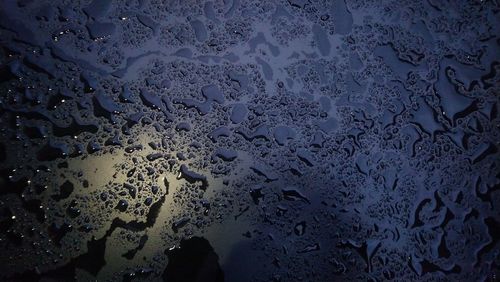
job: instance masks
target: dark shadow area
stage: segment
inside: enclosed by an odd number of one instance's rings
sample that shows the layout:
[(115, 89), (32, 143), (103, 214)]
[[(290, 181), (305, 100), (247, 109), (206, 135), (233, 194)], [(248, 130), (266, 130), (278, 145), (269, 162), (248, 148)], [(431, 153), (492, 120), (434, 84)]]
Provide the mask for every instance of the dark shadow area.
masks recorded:
[(179, 247), (172, 250), (167, 250), (166, 253), (169, 259), (168, 264), (163, 274), (163, 280), (171, 282), (224, 282), (224, 274), (219, 265), (218, 256), (214, 251), (207, 239), (200, 237), (192, 237), (192, 238), (182, 240)]

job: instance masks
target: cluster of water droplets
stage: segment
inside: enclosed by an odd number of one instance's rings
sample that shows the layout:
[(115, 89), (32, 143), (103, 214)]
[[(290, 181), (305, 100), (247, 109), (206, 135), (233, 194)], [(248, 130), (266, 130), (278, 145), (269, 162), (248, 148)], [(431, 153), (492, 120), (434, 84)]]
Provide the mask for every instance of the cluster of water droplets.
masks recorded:
[(123, 280), (160, 278), (167, 262), (164, 250), (174, 247), (184, 238), (195, 235), (207, 237), (218, 253), (228, 280), (270, 281), (401, 280), (496, 280), (499, 263), (499, 156), (500, 124), (499, 109), (500, 77), (499, 48), (500, 7), (493, 1), (461, 1), (445, 4), (439, 1), (401, 1), (392, 4), (367, 1), (212, 1), (169, 4), (164, 1), (4, 1), (0, 6), (0, 123), (0, 245), (3, 249), (1, 277), (6, 279), (61, 278)]

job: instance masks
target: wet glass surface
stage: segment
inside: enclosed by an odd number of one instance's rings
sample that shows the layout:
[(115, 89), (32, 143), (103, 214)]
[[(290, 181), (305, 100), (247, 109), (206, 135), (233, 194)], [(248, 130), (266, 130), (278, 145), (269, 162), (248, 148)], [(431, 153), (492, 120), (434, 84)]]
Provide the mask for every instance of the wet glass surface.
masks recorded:
[[(495, 0), (444, 1), (430, 0), (417, 1), (311, 0), (265, 1), (230, 0), (218, 1), (104, 0), (70, 1), (0, 0), (0, 261), (0, 281), (157, 281), (173, 277), (174, 264), (198, 269), (208, 281), (237, 281), (497, 281), (500, 267), (500, 107), (500, 3)], [(189, 252), (201, 262), (182, 257)]]

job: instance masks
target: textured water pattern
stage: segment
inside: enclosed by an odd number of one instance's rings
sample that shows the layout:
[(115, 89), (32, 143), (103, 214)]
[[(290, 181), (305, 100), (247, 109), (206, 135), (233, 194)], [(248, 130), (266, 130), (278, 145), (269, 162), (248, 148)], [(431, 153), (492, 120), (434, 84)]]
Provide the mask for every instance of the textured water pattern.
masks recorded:
[(497, 0), (441, 1), (294, 0), (272, 1), (223, 0), (219, 1), (104, 0), (70, 1), (0, 0), (0, 274), (1, 280), (54, 280), (145, 281), (161, 280), (168, 261), (165, 251), (178, 246), (181, 239), (196, 236), (207, 238), (217, 255), (227, 281), (496, 281), (500, 272), (500, 5)]

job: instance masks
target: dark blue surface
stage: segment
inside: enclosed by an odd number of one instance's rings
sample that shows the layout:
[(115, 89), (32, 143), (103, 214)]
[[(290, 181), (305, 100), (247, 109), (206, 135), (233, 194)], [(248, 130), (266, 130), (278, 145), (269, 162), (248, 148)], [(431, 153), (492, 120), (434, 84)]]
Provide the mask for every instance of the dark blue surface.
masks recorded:
[(176, 253), (181, 240), (197, 236), (206, 238), (217, 255), (226, 281), (497, 281), (500, 267), (500, 114), (500, 6), (498, 1), (408, 1), (316, 0), (261, 1), (232, 0), (210, 1), (110, 0), (70, 1), (0, 0), (0, 249), (0, 280), (162, 281), (168, 261), (167, 253)]

